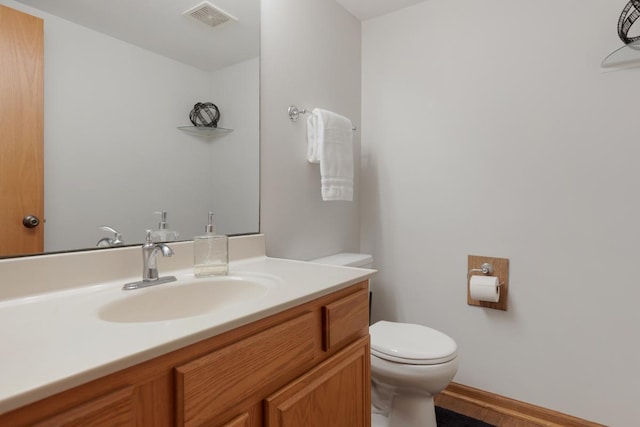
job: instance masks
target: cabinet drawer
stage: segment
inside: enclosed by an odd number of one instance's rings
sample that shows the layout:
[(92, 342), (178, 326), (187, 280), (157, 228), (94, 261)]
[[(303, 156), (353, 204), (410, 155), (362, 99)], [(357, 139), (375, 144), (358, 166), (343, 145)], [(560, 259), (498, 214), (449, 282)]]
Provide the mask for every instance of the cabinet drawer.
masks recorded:
[(176, 403), (178, 425), (191, 426), (201, 425), (223, 414), (225, 410), (255, 394), (269, 383), (276, 382), (299, 367), (312, 364), (314, 357), (314, 316), (308, 312), (297, 317), (188, 363), (176, 368), (176, 384), (177, 388)]
[(127, 387), (95, 399), (50, 418), (44, 421), (34, 424), (34, 427), (59, 427), (63, 426), (67, 427), (76, 426), (81, 427), (90, 426), (94, 427), (129, 426), (134, 425), (134, 407), (133, 403), (134, 387)]
[(323, 306), (322, 310), (323, 316), (323, 350), (328, 351), (345, 343), (351, 338), (352, 339), (364, 328), (368, 328), (369, 316), (369, 306), (368, 291), (364, 288), (355, 293)]

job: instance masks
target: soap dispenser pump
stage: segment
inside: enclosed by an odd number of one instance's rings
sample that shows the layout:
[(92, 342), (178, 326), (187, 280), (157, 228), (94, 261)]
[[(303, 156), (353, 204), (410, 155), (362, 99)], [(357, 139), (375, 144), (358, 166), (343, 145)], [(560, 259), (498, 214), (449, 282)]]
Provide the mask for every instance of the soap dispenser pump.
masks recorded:
[(179, 235), (177, 231), (169, 229), (169, 225), (167, 221), (167, 211), (157, 211), (153, 213), (160, 215), (160, 221), (157, 230), (152, 231), (151, 235), (151, 239), (153, 243), (162, 242), (176, 241)]
[(216, 275), (226, 275), (228, 272), (228, 237), (225, 235), (215, 234), (214, 217), (213, 211), (208, 213), (208, 222), (205, 228), (205, 234), (194, 237), (194, 275), (197, 277), (204, 277)]

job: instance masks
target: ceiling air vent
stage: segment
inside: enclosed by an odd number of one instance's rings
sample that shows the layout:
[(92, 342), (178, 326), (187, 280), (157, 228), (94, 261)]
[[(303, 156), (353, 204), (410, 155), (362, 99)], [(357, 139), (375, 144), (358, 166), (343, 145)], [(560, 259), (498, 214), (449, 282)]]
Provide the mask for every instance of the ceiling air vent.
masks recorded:
[(235, 21), (238, 19), (208, 2), (204, 2), (182, 13), (183, 15), (188, 16), (210, 27), (215, 27), (230, 20)]

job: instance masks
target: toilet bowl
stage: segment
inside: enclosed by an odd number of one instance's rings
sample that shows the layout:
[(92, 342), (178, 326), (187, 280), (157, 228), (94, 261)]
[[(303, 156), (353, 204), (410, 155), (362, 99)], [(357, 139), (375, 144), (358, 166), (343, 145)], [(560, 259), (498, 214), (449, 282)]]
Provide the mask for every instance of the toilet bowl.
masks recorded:
[[(456, 374), (458, 366), (456, 342), (443, 333), (428, 327), (414, 324), (380, 321), (369, 327), (371, 342), (372, 427), (436, 427), (435, 410), (433, 397), (446, 388)], [(369, 268), (372, 263), (372, 256), (364, 254), (342, 253), (310, 261), (318, 263)]]
[[(380, 321), (370, 326), (371, 346), (372, 408), (376, 425), (386, 425), (390, 427), (436, 427), (435, 411), (433, 397), (449, 385), (458, 369), (457, 353), (457, 346), (454, 340), (441, 332), (421, 325)], [(381, 416), (387, 419), (381, 421)]]

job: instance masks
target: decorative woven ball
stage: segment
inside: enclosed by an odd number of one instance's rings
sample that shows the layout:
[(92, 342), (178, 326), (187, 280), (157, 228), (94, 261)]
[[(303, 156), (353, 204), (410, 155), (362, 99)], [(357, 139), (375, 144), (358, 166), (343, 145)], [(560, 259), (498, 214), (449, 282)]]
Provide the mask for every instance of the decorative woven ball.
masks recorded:
[(218, 121), (220, 117), (220, 112), (216, 105), (210, 102), (206, 102), (204, 103), (196, 103), (194, 107), (190, 113), (190, 120), (194, 126), (215, 127), (216, 129)]

